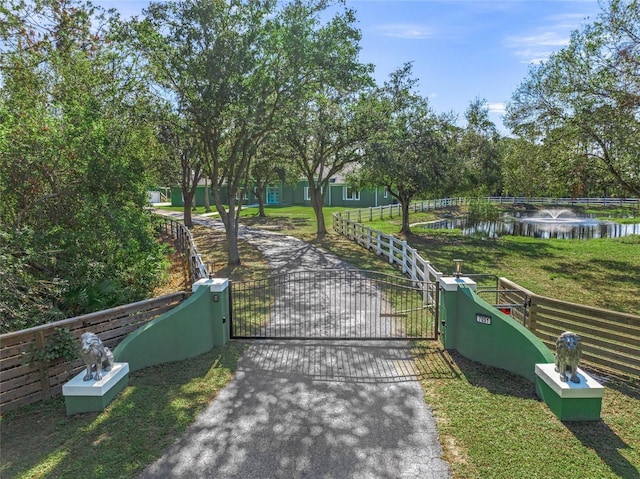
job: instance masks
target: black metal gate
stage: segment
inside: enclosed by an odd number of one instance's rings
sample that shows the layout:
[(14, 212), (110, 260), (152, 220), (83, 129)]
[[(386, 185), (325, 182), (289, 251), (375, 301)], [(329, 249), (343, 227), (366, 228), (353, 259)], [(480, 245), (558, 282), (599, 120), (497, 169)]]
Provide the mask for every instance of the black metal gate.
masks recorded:
[(402, 277), (366, 271), (352, 270), (319, 270), (301, 271), (279, 274), (263, 280), (231, 284), (231, 337), (238, 338), (303, 339), (379, 339), (419, 338), (432, 339), (437, 338), (437, 326), (438, 288), (436, 283), (426, 283)]

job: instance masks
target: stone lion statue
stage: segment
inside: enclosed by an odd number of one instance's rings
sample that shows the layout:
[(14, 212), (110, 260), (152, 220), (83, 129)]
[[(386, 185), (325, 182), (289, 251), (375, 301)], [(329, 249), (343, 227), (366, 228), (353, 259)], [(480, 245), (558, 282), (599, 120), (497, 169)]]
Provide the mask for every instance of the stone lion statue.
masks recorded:
[[(86, 366), (86, 373), (82, 380), (87, 381), (94, 379), (97, 380), (103, 379), (102, 370), (109, 371), (113, 367), (114, 361), (113, 355), (109, 348), (104, 346), (102, 342), (95, 333), (86, 332), (81, 335), (81, 345), (80, 354)], [(95, 369), (95, 376), (93, 372)]]
[(570, 381), (578, 384), (581, 380), (577, 374), (577, 367), (582, 355), (581, 338), (576, 334), (568, 331), (561, 334), (556, 341), (556, 357), (555, 370), (560, 373), (560, 377), (561, 381), (567, 381), (565, 374), (566, 370), (571, 372)]

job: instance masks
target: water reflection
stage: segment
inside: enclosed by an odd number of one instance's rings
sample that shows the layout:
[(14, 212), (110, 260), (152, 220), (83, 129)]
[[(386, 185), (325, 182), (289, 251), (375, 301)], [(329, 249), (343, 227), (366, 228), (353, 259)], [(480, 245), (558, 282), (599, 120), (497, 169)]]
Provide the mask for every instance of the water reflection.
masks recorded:
[(562, 210), (542, 210), (534, 215), (528, 216), (517, 213), (505, 213), (499, 220), (472, 222), (467, 218), (445, 219), (427, 223), (421, 223), (412, 226), (428, 229), (460, 229), (464, 235), (494, 238), (507, 235), (526, 236), (545, 239), (551, 238), (570, 239), (615, 238), (640, 233), (640, 224), (623, 224), (586, 217), (578, 217), (572, 211), (564, 209)]

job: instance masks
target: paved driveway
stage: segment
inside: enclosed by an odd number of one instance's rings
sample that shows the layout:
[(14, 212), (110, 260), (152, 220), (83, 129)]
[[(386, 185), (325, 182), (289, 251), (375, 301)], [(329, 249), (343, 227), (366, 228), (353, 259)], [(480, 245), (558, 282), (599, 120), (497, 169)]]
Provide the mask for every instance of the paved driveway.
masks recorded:
[[(142, 478), (331, 478), (449, 478), (449, 465), (442, 460), (435, 422), (423, 398), (423, 391), (416, 375), (408, 345), (403, 341), (339, 342), (335, 341), (254, 341), (240, 361), (234, 378), (199, 416), (186, 433), (162, 457), (143, 472)], [(260, 248), (277, 271), (325, 267), (334, 268), (344, 266), (338, 259), (295, 239), (271, 233), (243, 228), (240, 234)], [(203, 224), (218, 228), (215, 222), (207, 221)]]

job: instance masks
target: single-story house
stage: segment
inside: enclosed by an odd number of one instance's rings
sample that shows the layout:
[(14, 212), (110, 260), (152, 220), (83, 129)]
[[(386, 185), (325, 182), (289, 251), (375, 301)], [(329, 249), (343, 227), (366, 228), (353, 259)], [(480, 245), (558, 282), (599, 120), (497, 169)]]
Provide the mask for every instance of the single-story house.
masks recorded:
[[(360, 208), (381, 206), (397, 203), (384, 187), (379, 187), (356, 190), (343, 183), (332, 181), (329, 185), (329, 189), (325, 195), (325, 206), (342, 206)], [(264, 197), (266, 205), (311, 205), (311, 202), (307, 180), (301, 180), (294, 186), (281, 183), (267, 186)], [(173, 187), (171, 191), (171, 206), (183, 206), (184, 202), (181, 187)], [(195, 199), (195, 206), (203, 206), (205, 202), (205, 185), (199, 185), (196, 190)], [(254, 190), (248, 188), (243, 199), (245, 205), (258, 203)], [(223, 202), (227, 203), (226, 193), (224, 187), (221, 192), (223, 196)], [(213, 206), (213, 196), (209, 189), (210, 202)]]

